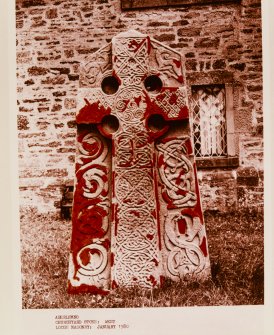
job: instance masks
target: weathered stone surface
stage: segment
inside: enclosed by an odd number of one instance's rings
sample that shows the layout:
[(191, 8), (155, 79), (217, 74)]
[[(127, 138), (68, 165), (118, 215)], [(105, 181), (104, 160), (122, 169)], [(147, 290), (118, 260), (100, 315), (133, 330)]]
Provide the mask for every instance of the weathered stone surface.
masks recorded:
[(213, 38), (201, 38), (196, 41), (194, 45), (197, 48), (217, 48), (219, 45), (220, 41), (221, 40), (217, 37)]
[(201, 28), (197, 28), (191, 27), (193, 28), (183, 28), (178, 30), (178, 33), (177, 31), (178, 36), (189, 36), (187, 37), (199, 36), (201, 33)]
[(58, 17), (58, 15), (57, 8), (52, 8), (46, 11), (46, 18), (49, 19), (53, 19)]
[(32, 79), (28, 80), (27, 80), (23, 83), (25, 83), (25, 85), (29, 86), (35, 84), (34, 80)]
[(155, 21), (153, 22), (149, 22), (148, 25), (150, 27), (156, 27), (169, 26), (169, 23), (167, 22), (163, 22)]
[(62, 105), (58, 104), (54, 104), (51, 109), (52, 112), (56, 112), (62, 110)]
[(76, 99), (74, 98), (66, 98), (64, 102), (64, 107), (67, 109), (72, 109), (76, 108), (77, 104)]
[(29, 75), (34, 76), (40, 76), (44, 75), (48, 73), (48, 69), (41, 67), (34, 66), (28, 69), (28, 71)]
[(246, 64), (244, 63), (237, 63), (233, 64), (230, 64), (230, 67), (240, 71), (244, 71), (246, 66)]
[[(77, 129), (77, 148), (75, 168), (76, 174), (72, 215), (73, 226), (69, 273), (69, 293), (87, 292), (105, 294), (113, 288), (138, 286), (149, 288), (162, 285), (165, 278), (179, 281), (189, 274), (202, 279), (209, 275), (209, 260), (206, 236), (190, 130), (187, 96), (182, 60), (180, 54), (151, 38), (136, 31), (129, 31), (113, 37), (112, 44), (102, 48), (94, 55), (90, 55), (81, 68), (81, 76), (82, 86), (79, 90), (78, 103), (81, 108), (76, 115)], [(100, 66), (95, 62), (99, 58)]]
[(67, 124), (68, 127), (71, 128), (76, 128), (76, 122), (74, 121), (68, 121)]
[(25, 130), (29, 129), (29, 122), (27, 116), (19, 115), (18, 114), (17, 121), (17, 126), (18, 130)]
[(188, 25), (191, 23), (187, 20), (180, 20), (175, 22), (174, 21), (173, 26), (181, 26), (179, 27)]
[(248, 188), (244, 186), (240, 186), (238, 187), (237, 188), (237, 199), (238, 205), (242, 208), (248, 208), (250, 209), (255, 208), (258, 212), (263, 212), (264, 208), (264, 202), (263, 189), (259, 187), (250, 187)]
[(186, 63), (186, 69), (189, 70), (196, 71), (197, 69), (198, 62), (194, 59), (190, 59), (192, 60), (187, 60)]
[(226, 61), (224, 59), (220, 59), (215, 61), (214, 61), (212, 66), (214, 70), (219, 69), (225, 69), (226, 67)]
[(237, 170), (237, 181), (238, 185), (253, 186), (258, 186), (259, 180), (258, 171), (253, 167), (242, 167)]
[(25, 8), (36, 6), (44, 6), (46, 5), (45, 1), (41, 0), (23, 0), (22, 3), (22, 7)]
[[(225, 83), (232, 82), (235, 92), (239, 86), (241, 90), (235, 94), (235, 118), (236, 133), (239, 134), (238, 151), (239, 164), (244, 167), (252, 166), (258, 171), (263, 168), (262, 140), (255, 149), (246, 144), (250, 140), (263, 136), (262, 109), (262, 52), (260, 0), (244, 0), (230, 4), (220, 1), (199, 6), (175, 7), (129, 11), (121, 11), (121, 0), (110, 0), (101, 4), (96, 1), (69, 1), (65, 0), (47, 1), (16, 1), (17, 17), (17, 29), (16, 46), (18, 54), (17, 81), (18, 114), (25, 116), (28, 112), (28, 122), (19, 132), (19, 141), (23, 148), (28, 148), (28, 143), (34, 139), (40, 141), (33, 134), (41, 133), (41, 138), (45, 131), (37, 125), (38, 116), (45, 115), (46, 121), (51, 123), (48, 129), (53, 141), (73, 136), (75, 128), (69, 128), (70, 122), (75, 116), (65, 114), (73, 110), (66, 107), (65, 102), (67, 98), (76, 98), (79, 83), (76, 75), (80, 73), (73, 68), (73, 63), (82, 62), (87, 55), (76, 50), (88, 50), (91, 54), (110, 41), (113, 36), (120, 32), (133, 27), (152, 36), (165, 34), (173, 35), (175, 39), (164, 42), (194, 62), (187, 65), (186, 79), (189, 84), (193, 84), (193, 78), (199, 78), (199, 84)], [(21, 186), (22, 205), (31, 206), (39, 206), (38, 210), (45, 212), (57, 212), (46, 192), (36, 202), (37, 189), (26, 190)], [(201, 47), (194, 43), (203, 38), (220, 39), (220, 43), (217, 48)], [(208, 197), (203, 207), (207, 209), (216, 206), (222, 211), (228, 210), (225, 201), (218, 200), (217, 205), (213, 198)], [(68, 154), (58, 153), (69, 176), (73, 179), (74, 165), (68, 161)], [(26, 150), (21, 153), (19, 160), (20, 167), (27, 165), (29, 160), (38, 159)], [(32, 76), (27, 70), (34, 67), (50, 70), (47, 74)], [(225, 59), (226, 63), (225, 68), (214, 70), (213, 65), (217, 59)], [(59, 189), (66, 180), (62, 180), (60, 185), (52, 176), (51, 184), (55, 185), (55, 198), (59, 193)], [(217, 167), (213, 163), (210, 171), (209, 164), (203, 162), (199, 169), (206, 169), (207, 173), (212, 173)], [(201, 184), (202, 193), (211, 194), (210, 185)], [(46, 83), (47, 77), (52, 78), (61, 74), (62, 80)], [(30, 27), (35, 21), (46, 21), (46, 26)], [(67, 91), (67, 96), (53, 97), (52, 92)], [(215, 187), (225, 194), (227, 189), (220, 184)], [(52, 106), (56, 103), (63, 107), (52, 112)], [(254, 198), (245, 203), (246, 206), (254, 206)], [(56, 153), (54, 149), (44, 147), (43, 150)], [(45, 168), (52, 168), (44, 157)], [(237, 176), (237, 166), (232, 166), (233, 171)], [(237, 198), (232, 191), (231, 195), (237, 203)], [(75, 16), (75, 21), (65, 21)], [(68, 74), (72, 74), (73, 80), (69, 80)], [(220, 194), (216, 199), (222, 199)], [(62, 148), (66, 146), (62, 142)]]
[(174, 41), (175, 39), (175, 38), (174, 34), (161, 34), (163, 35), (159, 35), (155, 37), (158, 40), (162, 42), (169, 41)]

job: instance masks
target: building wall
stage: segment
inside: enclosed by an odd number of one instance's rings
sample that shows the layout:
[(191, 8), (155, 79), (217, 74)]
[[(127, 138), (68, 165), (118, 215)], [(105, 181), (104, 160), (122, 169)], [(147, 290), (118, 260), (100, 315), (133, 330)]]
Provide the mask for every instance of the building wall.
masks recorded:
[(261, 12), (260, 0), (246, 0), (215, 4), (206, 4), (160, 8), (150, 8), (131, 11), (122, 11), (120, 0), (26, 0), (17, 0), (16, 5), (17, 42), (18, 108), (19, 166), (21, 206), (36, 206), (40, 212), (58, 211), (54, 203), (60, 200), (62, 187), (74, 179), (74, 161), (76, 128), (75, 115), (78, 108), (76, 98), (79, 81), (79, 65), (87, 55), (94, 52), (107, 43), (119, 32), (134, 29), (147, 34), (180, 52), (185, 58), (186, 73), (190, 83), (196, 78), (218, 77), (220, 82), (224, 78), (231, 76), (234, 89), (234, 105), (235, 135), (239, 167), (210, 168), (200, 168), (198, 173), (204, 209), (227, 211), (245, 207), (250, 208), (263, 209), (263, 148), (262, 73)]

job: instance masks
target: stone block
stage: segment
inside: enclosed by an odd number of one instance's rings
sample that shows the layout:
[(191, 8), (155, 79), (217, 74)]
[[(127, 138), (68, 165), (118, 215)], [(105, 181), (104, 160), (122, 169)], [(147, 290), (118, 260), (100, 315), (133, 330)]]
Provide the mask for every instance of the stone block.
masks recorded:
[(187, 60), (185, 64), (187, 70), (196, 71), (197, 69), (198, 63), (196, 59), (190, 59), (192, 60)]
[(201, 32), (201, 28), (197, 28), (191, 27), (193, 28), (186, 28), (178, 29), (177, 34), (178, 36), (193, 37), (199, 36)]
[(22, 8), (36, 7), (41, 6), (45, 6), (46, 4), (47, 3), (43, 0), (23, 0), (22, 3)]
[(258, 186), (259, 181), (259, 177), (258, 172), (254, 167), (241, 167), (237, 169), (237, 184), (243, 186)]
[(246, 64), (244, 63), (236, 63), (228, 65), (232, 68), (236, 70), (238, 70), (242, 72), (245, 70), (246, 66)]
[(208, 37), (204, 38), (200, 38), (194, 43), (194, 47), (197, 48), (218, 48), (220, 41), (221, 40), (217, 37), (212, 38)]
[(48, 73), (48, 69), (47, 69), (43, 67), (33, 66), (28, 69), (28, 74), (32, 76), (43, 76), (47, 74)]
[(156, 36), (157, 40), (162, 41), (160, 42), (170, 41), (174, 41), (175, 39), (175, 35), (173, 34), (163, 34)]
[(53, 19), (58, 17), (58, 13), (57, 8), (50, 8), (50, 9), (46, 11), (46, 18), (49, 19)]
[(54, 104), (51, 109), (52, 112), (56, 112), (62, 110), (62, 105), (58, 104)]
[(190, 24), (191, 23), (187, 20), (178, 20), (180, 21), (176, 21), (171, 24), (174, 26), (181, 26), (179, 27), (183, 26), (186, 26)]
[(214, 70), (221, 69), (225, 69), (226, 67), (226, 61), (223, 59), (219, 59), (215, 61), (214, 60), (212, 66)]
[(27, 116), (22, 115), (18, 115), (17, 118), (17, 126), (18, 130), (25, 130), (29, 129), (29, 121)]
[(27, 86), (29, 86), (35, 84), (34, 80), (32, 79), (28, 79), (30, 80), (27, 80), (23, 83)]
[(148, 25), (148, 27), (164, 27), (169, 26), (169, 23), (167, 22), (153, 21), (154, 22), (149, 22)]
[(65, 108), (71, 110), (69, 109), (73, 109), (76, 108), (77, 104), (76, 99), (74, 98), (65, 98), (64, 102), (64, 106)]

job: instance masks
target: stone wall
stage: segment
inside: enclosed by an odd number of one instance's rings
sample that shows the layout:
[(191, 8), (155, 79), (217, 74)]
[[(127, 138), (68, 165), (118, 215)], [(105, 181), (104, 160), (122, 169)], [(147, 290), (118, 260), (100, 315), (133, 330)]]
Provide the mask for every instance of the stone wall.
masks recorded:
[(94, 52), (107, 43), (118, 33), (130, 29), (135, 29), (147, 34), (177, 50), (184, 55), (188, 82), (200, 75), (213, 78), (217, 75), (219, 81), (228, 76), (233, 77), (234, 99), (235, 138), (237, 145), (236, 153), (239, 158), (239, 167), (200, 168), (198, 175), (200, 183), (204, 209), (210, 209), (224, 211), (234, 210), (239, 207), (255, 208), (259, 210), (263, 208), (263, 154), (262, 69), (261, 12), (260, 0), (246, 0), (224, 3), (206, 4), (122, 11), (120, 0), (77, 0), (16, 0), (18, 86), (18, 113), (19, 169), (21, 205), (38, 207), (41, 212), (57, 211), (54, 203), (60, 200), (62, 187), (74, 179), (75, 136), (76, 132), (75, 115), (77, 109), (76, 98), (79, 81), (79, 65), (87, 55)]

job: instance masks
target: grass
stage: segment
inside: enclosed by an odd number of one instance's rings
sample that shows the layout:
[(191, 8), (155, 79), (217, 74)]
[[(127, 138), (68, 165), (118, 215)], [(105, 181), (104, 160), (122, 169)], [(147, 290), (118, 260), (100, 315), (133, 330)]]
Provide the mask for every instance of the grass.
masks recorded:
[(198, 282), (194, 280), (187, 280), (177, 283), (167, 281), (162, 289), (158, 288), (150, 290), (141, 289), (136, 287), (131, 289), (119, 288), (105, 297), (88, 294), (70, 295), (66, 292), (67, 282), (68, 257), (70, 240), (71, 224), (70, 220), (61, 220), (58, 215), (42, 215), (32, 209), (23, 209), (21, 213), (21, 244), (23, 308), (90, 308), (137, 307), (204, 306), (254, 305), (263, 304), (264, 300), (263, 218), (262, 214), (254, 212), (237, 212), (229, 214), (211, 213), (205, 213), (205, 218), (209, 247), (212, 277), (207, 282)]

